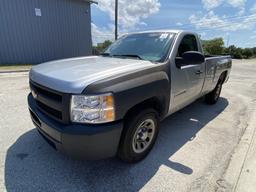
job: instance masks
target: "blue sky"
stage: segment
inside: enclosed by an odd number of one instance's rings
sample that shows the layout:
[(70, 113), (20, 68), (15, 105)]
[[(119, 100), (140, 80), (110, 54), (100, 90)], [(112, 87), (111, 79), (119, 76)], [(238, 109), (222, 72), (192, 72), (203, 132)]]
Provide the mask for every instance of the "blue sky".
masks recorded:
[[(184, 29), (198, 32), (204, 40), (216, 37), (223, 37), (226, 45), (234, 45), (242, 47), (256, 47), (256, 0), (170, 0), (119, 0), (119, 27), (120, 33), (152, 29), (161, 29), (165, 28), (174, 29)], [(99, 5), (92, 5), (92, 23), (93, 39), (94, 43), (100, 42), (106, 39), (113, 39), (114, 25), (114, 0), (99, 0)]]

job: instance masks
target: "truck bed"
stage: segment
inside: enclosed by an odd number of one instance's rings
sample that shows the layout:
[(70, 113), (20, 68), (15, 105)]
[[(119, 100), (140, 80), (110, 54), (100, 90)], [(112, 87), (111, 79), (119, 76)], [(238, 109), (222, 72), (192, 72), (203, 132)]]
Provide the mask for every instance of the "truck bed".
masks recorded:
[(205, 83), (203, 89), (204, 90), (212, 90), (216, 85), (218, 81), (220, 74), (221, 74), (226, 71), (229, 74), (226, 74), (228, 78), (232, 64), (232, 61), (231, 56), (225, 55), (205, 55)]

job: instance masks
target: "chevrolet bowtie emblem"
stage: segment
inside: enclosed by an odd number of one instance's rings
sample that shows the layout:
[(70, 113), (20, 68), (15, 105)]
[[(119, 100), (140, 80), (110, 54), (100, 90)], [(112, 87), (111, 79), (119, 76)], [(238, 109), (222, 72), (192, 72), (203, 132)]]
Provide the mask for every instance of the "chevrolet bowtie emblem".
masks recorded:
[(32, 96), (36, 99), (38, 95), (33, 89), (32, 92)]

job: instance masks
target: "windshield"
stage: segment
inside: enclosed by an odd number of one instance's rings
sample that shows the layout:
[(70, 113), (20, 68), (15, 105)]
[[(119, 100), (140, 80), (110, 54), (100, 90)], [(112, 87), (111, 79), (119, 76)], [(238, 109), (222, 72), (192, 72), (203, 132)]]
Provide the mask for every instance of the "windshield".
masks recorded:
[(155, 32), (154, 33), (150, 33), (132, 34), (124, 36), (119, 39), (110, 46), (110, 47), (102, 54), (106, 56), (127, 57), (134, 57), (132, 58), (147, 60), (155, 62), (160, 62), (164, 60), (168, 53), (168, 51), (171, 45), (174, 36), (175, 35), (171, 33)]

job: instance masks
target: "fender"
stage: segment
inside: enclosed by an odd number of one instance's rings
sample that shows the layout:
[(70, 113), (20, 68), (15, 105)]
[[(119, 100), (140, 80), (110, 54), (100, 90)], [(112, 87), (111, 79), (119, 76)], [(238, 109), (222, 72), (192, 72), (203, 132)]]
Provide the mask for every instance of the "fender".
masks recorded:
[(167, 114), (169, 105), (170, 97), (170, 85), (167, 66), (170, 65), (157, 65), (156, 63), (156, 67), (144, 70), (129, 74), (123, 74), (116, 77), (108, 78), (94, 83), (88, 86), (82, 93), (87, 95), (96, 94), (100, 94), (109, 92), (113, 92), (115, 104), (116, 114), (116, 120), (122, 120), (126, 114), (130, 109), (148, 99), (154, 98), (158, 100), (161, 105), (161, 114), (163, 115)]

